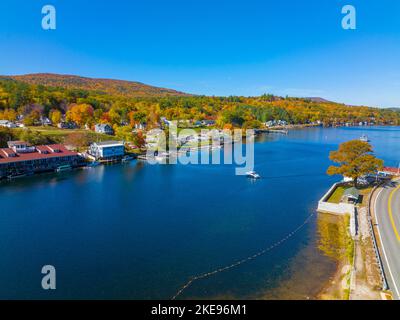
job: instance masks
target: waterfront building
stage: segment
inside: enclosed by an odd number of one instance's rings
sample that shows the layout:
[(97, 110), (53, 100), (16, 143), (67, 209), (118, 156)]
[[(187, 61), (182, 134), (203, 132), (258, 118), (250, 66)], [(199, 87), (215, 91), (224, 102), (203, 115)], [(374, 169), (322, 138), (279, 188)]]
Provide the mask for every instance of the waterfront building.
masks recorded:
[(113, 141), (106, 141), (102, 142), (96, 142), (91, 144), (88, 153), (97, 160), (120, 160), (125, 154), (125, 147), (123, 142)]
[(287, 121), (283, 120), (271, 120), (266, 122), (263, 124), (267, 127), (281, 126), (285, 126), (288, 125)]
[(113, 135), (114, 132), (111, 126), (107, 124), (96, 124), (95, 127), (95, 132), (98, 133), (110, 135)]
[(0, 120), (0, 126), (3, 127), (12, 128), (16, 128), (17, 126), (14, 122), (7, 120)]
[(377, 175), (388, 176), (400, 176), (400, 163), (398, 168), (390, 167), (385, 167), (377, 173), (379, 174)]
[(19, 141), (8, 142), (8, 148), (0, 148), (0, 178), (11, 177), (29, 174), (44, 172), (54, 171), (61, 166), (67, 166), (76, 167), (82, 165), (82, 159), (78, 153), (70, 151), (64, 146), (59, 144), (36, 146), (30, 146), (28, 143)]

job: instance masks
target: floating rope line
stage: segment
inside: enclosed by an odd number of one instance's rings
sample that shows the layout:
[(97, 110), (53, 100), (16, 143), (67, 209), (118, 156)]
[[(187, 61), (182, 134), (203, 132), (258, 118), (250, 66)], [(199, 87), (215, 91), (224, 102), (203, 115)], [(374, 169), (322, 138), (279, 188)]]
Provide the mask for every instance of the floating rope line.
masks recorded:
[(309, 223), (314, 214), (313, 212), (306, 220), (293, 231), (280, 240), (253, 255), (247, 257), (241, 260), (235, 262), (230, 265), (202, 274), (190, 278), (190, 279), (184, 286), (180, 288), (178, 292), (173, 296), (171, 300), (176, 300), (186, 289), (192, 285), (194, 281), (200, 280), (231, 269), (239, 266), (245, 263), (253, 260), (265, 254), (275, 248), (281, 245), (292, 237), (302, 229), (305, 225)]

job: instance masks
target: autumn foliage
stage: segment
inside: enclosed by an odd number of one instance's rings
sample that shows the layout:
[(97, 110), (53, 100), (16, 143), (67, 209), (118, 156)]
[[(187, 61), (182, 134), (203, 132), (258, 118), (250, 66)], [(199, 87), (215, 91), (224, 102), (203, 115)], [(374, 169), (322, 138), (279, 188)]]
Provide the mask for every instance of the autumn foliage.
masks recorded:
[(66, 120), (74, 122), (80, 126), (89, 125), (93, 124), (94, 120), (93, 116), (94, 110), (92, 106), (88, 104), (75, 104), (70, 107), (66, 114)]
[(13, 120), (22, 115), (27, 125), (36, 125), (41, 117), (49, 117), (55, 125), (60, 119), (74, 122), (80, 127), (87, 126), (91, 128), (97, 123), (107, 123), (114, 127), (127, 126), (133, 128), (139, 124), (146, 124), (148, 130), (159, 126), (162, 117), (172, 120), (187, 120), (193, 122), (208, 120), (214, 120), (218, 128), (258, 128), (263, 123), (273, 120), (282, 120), (289, 124), (305, 124), (318, 123), (328, 126), (332, 125), (355, 124), (366, 122), (379, 125), (400, 125), (400, 109), (373, 108), (362, 106), (349, 106), (320, 99), (283, 97), (267, 94), (257, 97), (230, 96), (226, 97), (193, 96), (170, 90), (148, 86), (134, 82), (86, 78), (45, 74), (47, 75), (32, 75), (13, 77), (3, 77), (0, 81), (0, 117), (5, 120)]
[(358, 140), (353, 140), (341, 144), (338, 150), (330, 153), (330, 160), (338, 164), (338, 166), (329, 166), (327, 173), (330, 175), (334, 175), (339, 174), (353, 179), (357, 187), (358, 178), (368, 174), (373, 174), (383, 166), (383, 161), (374, 156), (372, 147), (369, 143)]

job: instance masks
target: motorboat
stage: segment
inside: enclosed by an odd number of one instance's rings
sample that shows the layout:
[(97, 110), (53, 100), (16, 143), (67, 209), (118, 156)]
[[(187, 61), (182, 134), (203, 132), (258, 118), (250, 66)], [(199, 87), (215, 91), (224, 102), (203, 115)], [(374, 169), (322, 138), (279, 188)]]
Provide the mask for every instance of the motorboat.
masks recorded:
[(259, 174), (254, 171), (250, 171), (246, 173), (247, 177), (254, 179), (259, 179), (262, 177)]
[(359, 139), (360, 141), (365, 142), (370, 142), (370, 141), (367, 135), (362, 135)]

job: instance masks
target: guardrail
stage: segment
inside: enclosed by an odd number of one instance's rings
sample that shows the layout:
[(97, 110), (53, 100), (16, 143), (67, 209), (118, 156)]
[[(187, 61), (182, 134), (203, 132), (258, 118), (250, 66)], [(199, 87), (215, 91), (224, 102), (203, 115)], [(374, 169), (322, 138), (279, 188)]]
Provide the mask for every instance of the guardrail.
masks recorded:
[(353, 299), (352, 298), (352, 296), (356, 288), (356, 270), (357, 272), (356, 263), (357, 253), (356, 246), (356, 241), (358, 241), (357, 239), (353, 239), (353, 259), (351, 269), (350, 278), (350, 282), (349, 291), (350, 289), (349, 300)]
[(380, 183), (380, 184), (374, 187), (369, 196), (368, 202), (367, 205), (367, 210), (368, 216), (367, 214), (369, 225), (369, 229), (373, 242), (374, 250), (380, 271), (380, 273), (382, 285), (383, 290), (388, 290), (389, 288), (385, 274), (381, 257), (379, 251), (376, 239), (375, 232), (373, 227), (371, 209), (371, 204), (373, 196), (376, 190), (384, 184), (385, 183)]

